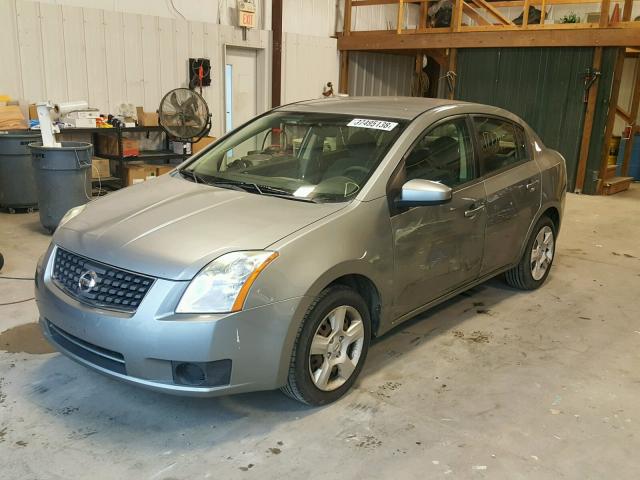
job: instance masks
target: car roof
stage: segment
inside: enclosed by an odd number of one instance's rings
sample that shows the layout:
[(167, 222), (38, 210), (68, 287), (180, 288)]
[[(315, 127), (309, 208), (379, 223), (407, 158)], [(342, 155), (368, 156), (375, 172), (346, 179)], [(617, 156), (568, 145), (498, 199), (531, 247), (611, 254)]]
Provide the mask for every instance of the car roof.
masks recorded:
[(470, 105), (469, 103), (456, 100), (451, 100), (432, 98), (413, 97), (369, 96), (339, 96), (331, 98), (308, 100), (281, 106), (279, 110), (287, 111), (325, 113), (355, 115), (412, 120), (426, 111), (445, 106)]

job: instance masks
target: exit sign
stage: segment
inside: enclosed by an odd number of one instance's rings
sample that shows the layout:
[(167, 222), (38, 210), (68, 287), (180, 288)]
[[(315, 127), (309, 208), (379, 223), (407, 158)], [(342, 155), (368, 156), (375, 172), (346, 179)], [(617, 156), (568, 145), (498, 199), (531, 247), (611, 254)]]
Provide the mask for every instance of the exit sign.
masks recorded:
[(255, 28), (255, 16), (256, 8), (254, 2), (244, 1), (238, 1), (238, 10), (239, 18), (238, 23), (240, 27), (251, 28)]

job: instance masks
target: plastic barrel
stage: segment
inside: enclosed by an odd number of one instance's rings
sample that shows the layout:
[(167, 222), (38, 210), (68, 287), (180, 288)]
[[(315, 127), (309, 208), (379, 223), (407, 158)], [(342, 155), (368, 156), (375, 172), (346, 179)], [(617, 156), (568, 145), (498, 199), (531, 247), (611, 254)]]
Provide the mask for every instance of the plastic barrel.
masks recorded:
[(62, 142), (61, 147), (44, 147), (40, 142), (30, 144), (33, 167), (35, 172), (40, 218), (41, 223), (48, 231), (53, 232), (66, 212), (73, 207), (85, 204), (91, 199), (91, 166), (93, 145), (85, 142)]
[(40, 139), (40, 134), (26, 130), (22, 131), (14, 131), (7, 134), (0, 134), (0, 207), (9, 209), (24, 208), (31, 210), (37, 206), (38, 200), (34, 172), (31, 159), (31, 155), (28, 145)]

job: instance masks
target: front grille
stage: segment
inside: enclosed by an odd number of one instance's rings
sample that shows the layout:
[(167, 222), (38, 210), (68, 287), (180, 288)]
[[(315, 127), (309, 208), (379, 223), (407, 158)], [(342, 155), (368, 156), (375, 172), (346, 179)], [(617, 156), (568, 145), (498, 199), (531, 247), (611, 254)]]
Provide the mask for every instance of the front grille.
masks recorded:
[[(52, 277), (56, 285), (72, 297), (86, 304), (97, 307), (127, 312), (134, 312), (140, 304), (154, 282), (153, 278), (130, 272), (101, 263), (64, 250), (58, 247), (53, 266)], [(81, 276), (83, 281), (81, 285)]]
[(120, 374), (126, 375), (126, 368), (124, 358), (120, 353), (108, 350), (80, 339), (59, 328), (47, 320), (47, 326), (53, 341), (66, 350), (84, 360), (90, 363)]

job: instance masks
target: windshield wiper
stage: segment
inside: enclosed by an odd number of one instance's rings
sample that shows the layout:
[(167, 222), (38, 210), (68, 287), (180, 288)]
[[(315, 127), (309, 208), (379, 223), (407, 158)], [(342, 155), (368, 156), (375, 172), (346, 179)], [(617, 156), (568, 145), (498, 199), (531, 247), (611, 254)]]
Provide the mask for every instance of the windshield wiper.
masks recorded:
[(182, 176), (188, 178), (189, 178), (196, 183), (201, 183), (206, 185), (210, 185), (210, 183), (206, 181), (203, 177), (190, 170), (183, 169), (179, 171)]
[(286, 199), (311, 203), (317, 203), (314, 199), (303, 197), (296, 197), (290, 192), (286, 190), (271, 186), (258, 184), (253, 182), (248, 182), (236, 180), (224, 179), (215, 176), (211, 185), (218, 186), (235, 187), (248, 192), (251, 191), (266, 196), (272, 196)]

